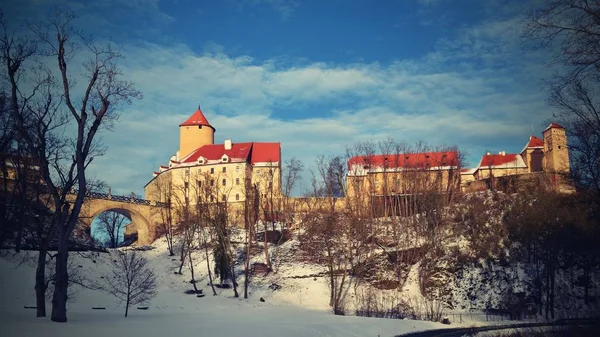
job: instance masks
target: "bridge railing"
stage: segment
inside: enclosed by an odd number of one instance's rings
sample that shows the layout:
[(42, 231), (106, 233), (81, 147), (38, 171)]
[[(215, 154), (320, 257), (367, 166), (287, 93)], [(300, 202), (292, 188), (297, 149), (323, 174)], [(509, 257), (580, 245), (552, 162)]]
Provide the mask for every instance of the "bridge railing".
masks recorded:
[[(92, 192), (88, 191), (85, 196), (86, 198), (95, 199), (99, 199), (116, 201), (136, 204), (154, 206), (161, 207), (165, 207), (166, 203), (144, 199), (138, 198), (133, 194), (129, 196), (118, 195), (114, 195), (110, 193)], [(76, 189), (73, 193), (77, 193)]]

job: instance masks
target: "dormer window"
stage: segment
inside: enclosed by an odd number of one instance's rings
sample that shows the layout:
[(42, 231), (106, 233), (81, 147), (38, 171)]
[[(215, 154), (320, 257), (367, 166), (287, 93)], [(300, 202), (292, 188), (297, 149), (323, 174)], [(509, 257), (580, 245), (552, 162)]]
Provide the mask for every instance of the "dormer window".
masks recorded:
[(224, 154), (221, 159), (223, 163), (224, 162), (228, 162), (229, 161), (229, 157), (225, 154)]
[(198, 159), (198, 164), (205, 164), (206, 161), (204, 157), (202, 156), (201, 155)]

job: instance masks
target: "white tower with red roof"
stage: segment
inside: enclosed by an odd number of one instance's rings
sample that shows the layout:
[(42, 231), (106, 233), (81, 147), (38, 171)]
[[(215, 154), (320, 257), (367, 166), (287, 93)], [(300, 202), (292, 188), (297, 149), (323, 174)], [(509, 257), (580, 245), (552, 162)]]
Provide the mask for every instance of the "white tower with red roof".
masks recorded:
[(208, 121), (201, 110), (199, 105), (198, 108), (186, 121), (179, 125), (180, 129), (180, 143), (179, 150), (177, 154), (177, 160), (181, 160), (197, 149), (205, 145), (210, 145), (214, 144), (214, 134), (216, 130)]

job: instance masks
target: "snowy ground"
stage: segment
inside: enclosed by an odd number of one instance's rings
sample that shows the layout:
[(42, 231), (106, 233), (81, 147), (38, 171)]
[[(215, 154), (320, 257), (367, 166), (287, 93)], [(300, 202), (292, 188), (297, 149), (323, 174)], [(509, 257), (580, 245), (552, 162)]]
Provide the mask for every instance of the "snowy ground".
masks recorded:
[[(157, 297), (151, 302), (149, 310), (139, 310), (131, 307), (128, 319), (123, 317), (124, 311), (111, 296), (96, 290), (79, 289), (76, 297), (68, 306), (68, 323), (63, 324), (53, 323), (47, 318), (35, 318), (35, 309), (24, 309), (24, 306), (36, 306), (33, 289), (35, 267), (26, 263), (18, 267), (14, 260), (0, 259), (0, 336), (119, 336), (123, 335), (148, 337), (155, 336), (274, 336), (294, 337), (299, 336), (393, 336), (407, 332), (449, 327), (441, 324), (421, 321), (381, 319), (333, 315), (329, 309), (326, 279), (322, 277), (293, 279), (289, 276), (308, 275), (322, 271), (318, 267), (309, 265), (283, 265), (278, 274), (267, 278), (258, 277), (254, 279), (249, 300), (234, 298), (231, 289), (219, 290), (219, 296), (212, 296), (207, 281), (206, 262), (197, 257), (196, 277), (206, 296), (202, 298), (184, 294), (184, 290), (191, 289), (189, 270), (185, 269), (183, 275), (174, 275), (179, 259), (167, 256), (164, 243), (159, 241), (153, 250), (140, 253), (148, 258), (158, 277), (159, 288)], [(72, 253), (74, 264), (86, 277), (99, 282), (103, 281), (100, 277), (108, 273), (110, 254), (101, 253), (91, 258), (84, 258)], [(268, 287), (275, 282), (283, 288), (274, 291)], [(93, 310), (92, 307), (105, 307), (107, 310)], [(49, 316), (52, 304), (48, 302), (47, 307)], [(266, 302), (258, 301), (262, 296)]]

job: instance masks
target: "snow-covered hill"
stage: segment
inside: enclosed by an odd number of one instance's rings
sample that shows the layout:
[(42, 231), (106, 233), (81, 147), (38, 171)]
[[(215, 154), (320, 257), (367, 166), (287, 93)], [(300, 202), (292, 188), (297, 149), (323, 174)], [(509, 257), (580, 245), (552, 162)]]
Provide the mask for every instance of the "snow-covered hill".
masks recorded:
[[(185, 294), (186, 290), (192, 289), (189, 270), (185, 267), (182, 275), (174, 274), (178, 267), (178, 257), (168, 256), (165, 241), (157, 240), (151, 250), (138, 252), (148, 259), (158, 278), (158, 295), (152, 300), (149, 310), (130, 309), (128, 318), (123, 317), (124, 311), (111, 296), (101, 291), (85, 289), (75, 286), (76, 296), (68, 305), (68, 322), (64, 324), (54, 323), (47, 318), (35, 318), (35, 310), (23, 307), (35, 306), (34, 287), (35, 266), (27, 263), (18, 265), (25, 252), (7, 259), (8, 252), (4, 250), (0, 263), (0, 330), (3, 336), (138, 336), (262, 336), (392, 336), (412, 331), (446, 327), (442, 324), (422, 321), (368, 318), (351, 316), (335, 316), (330, 312), (326, 277), (297, 277), (315, 274), (323, 271), (316, 266), (297, 262), (282, 264), (278, 273), (266, 277), (258, 276), (253, 279), (249, 299), (235, 298), (231, 289), (218, 289), (219, 296), (211, 296), (205, 261), (199, 252), (195, 265), (197, 285), (204, 290), (206, 297)], [(91, 281), (102, 282), (102, 277), (109, 273), (111, 255), (107, 253), (92, 253), (88, 258), (72, 252), (73, 265)], [(105, 310), (93, 310), (92, 307), (105, 307)], [(48, 300), (47, 309), (50, 315), (51, 304)], [(294, 242), (289, 242), (287, 248), (293, 247)], [(242, 276), (237, 282), (243, 283)]]

